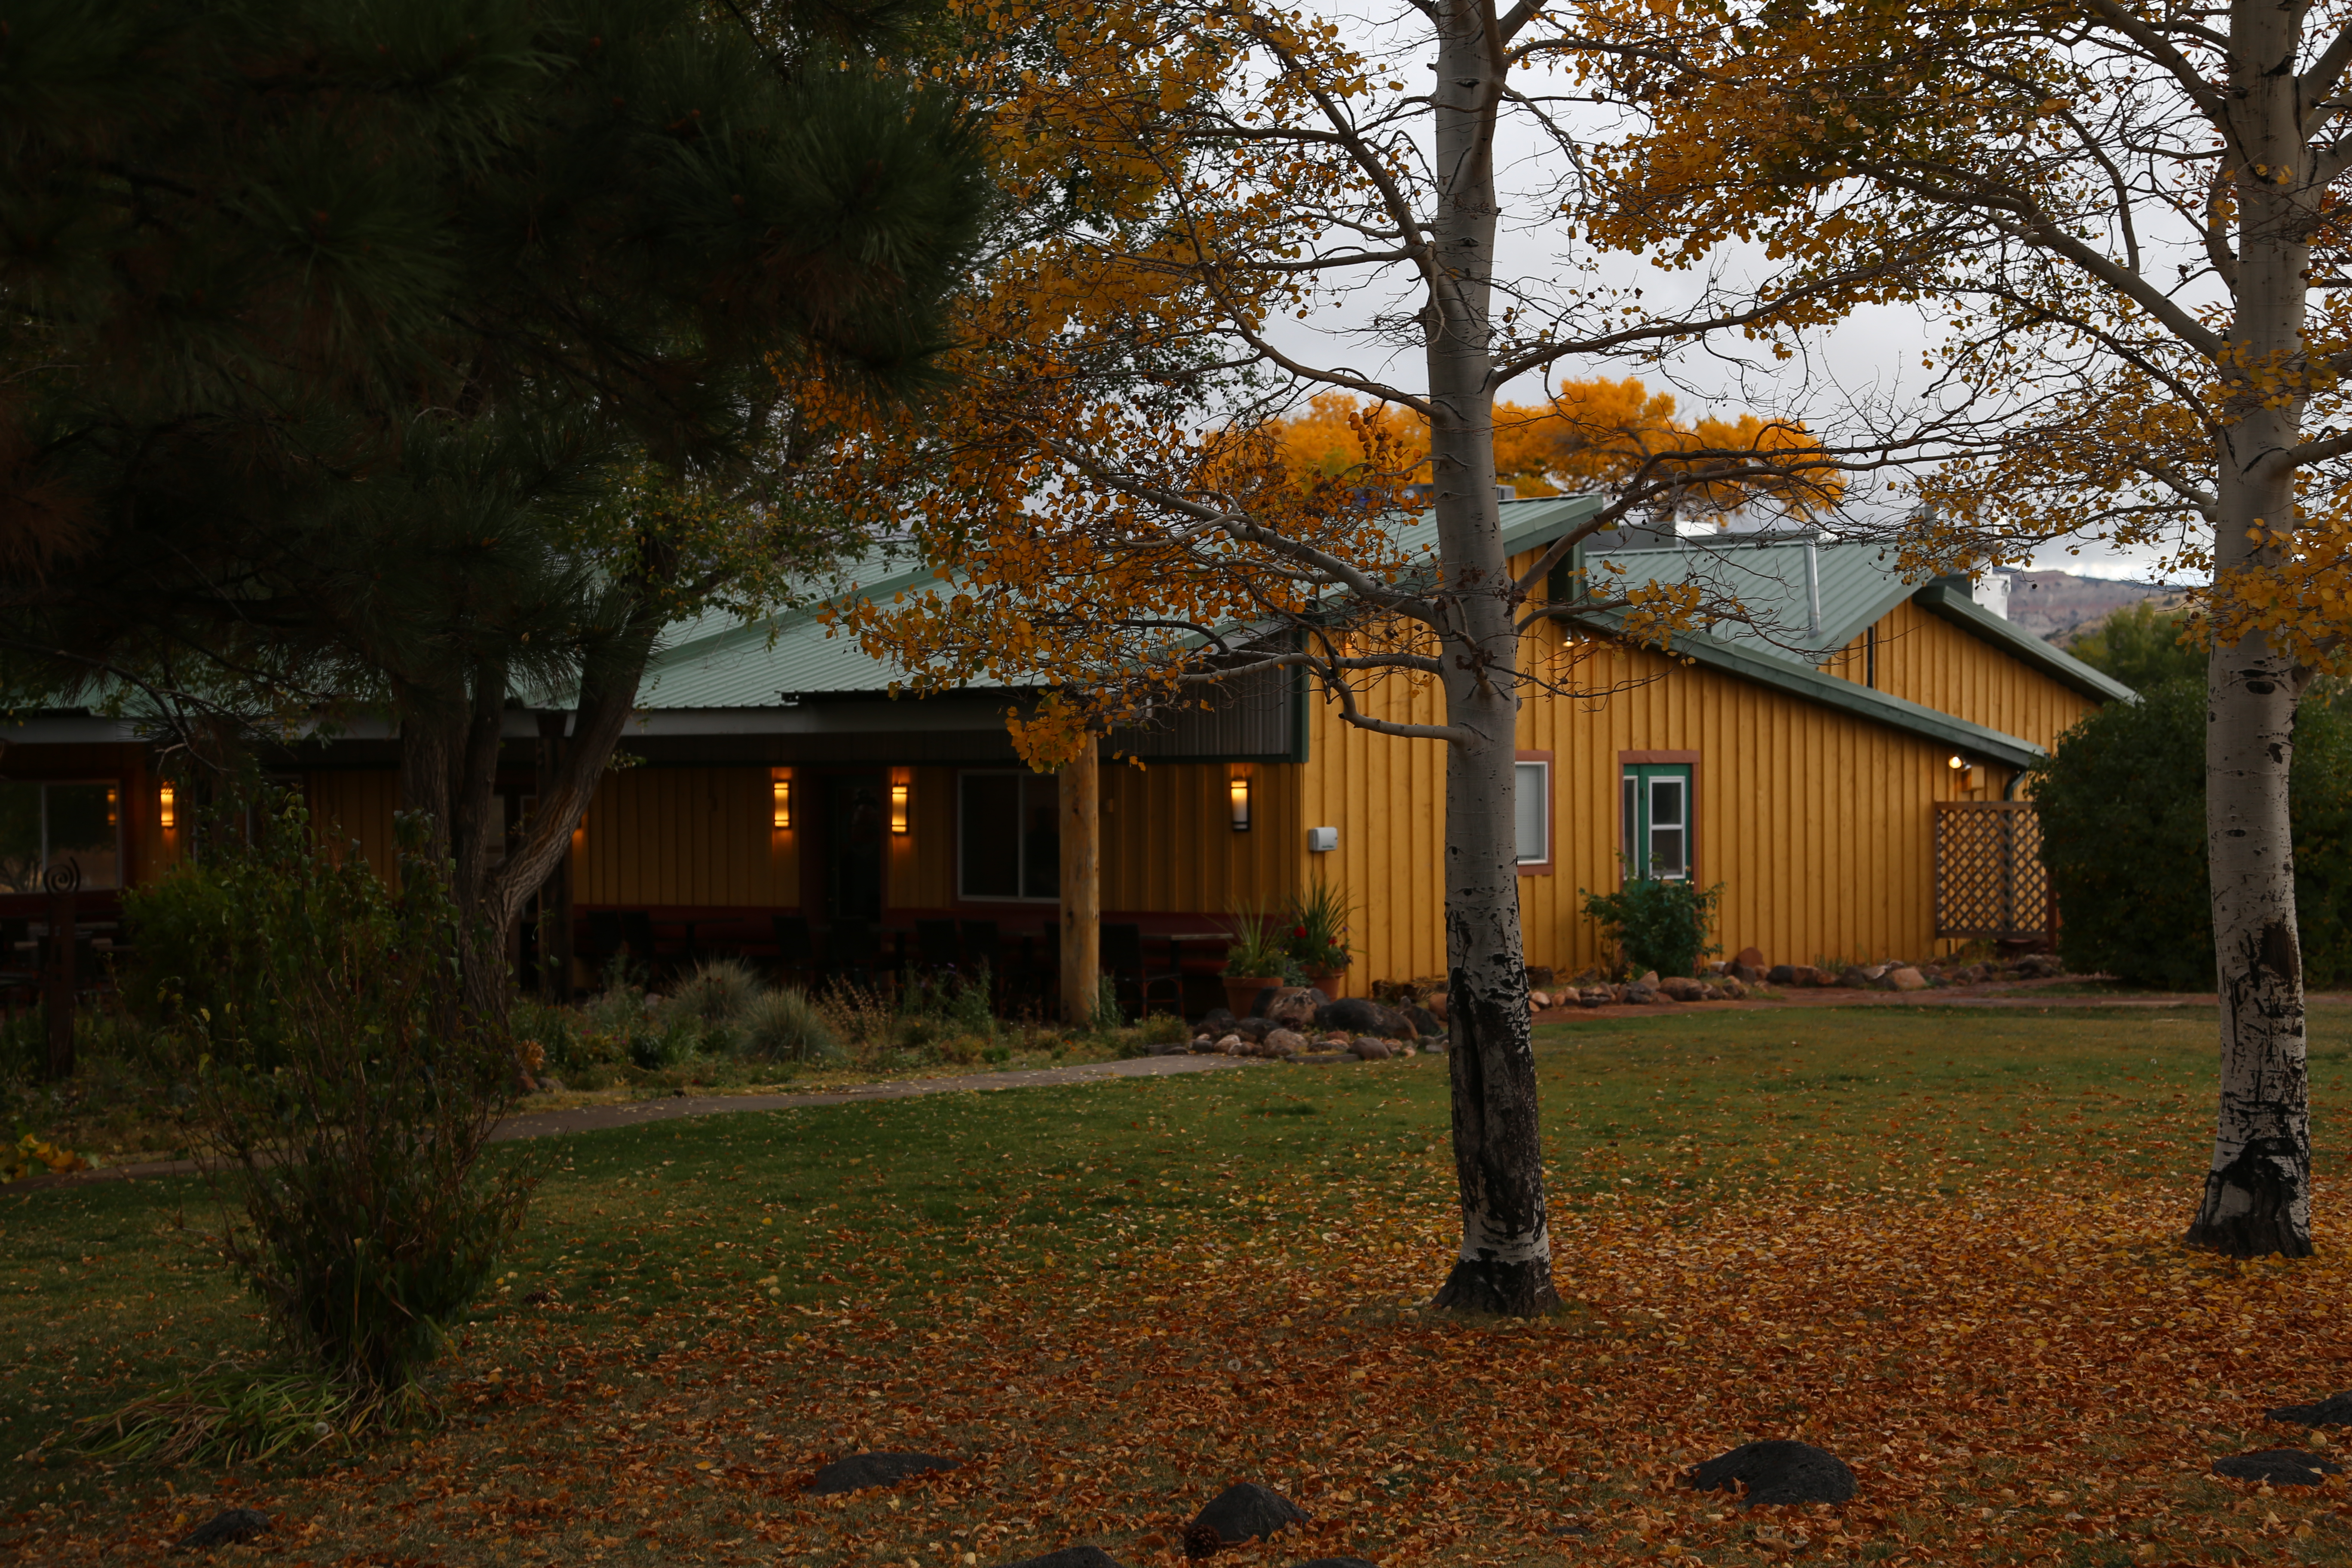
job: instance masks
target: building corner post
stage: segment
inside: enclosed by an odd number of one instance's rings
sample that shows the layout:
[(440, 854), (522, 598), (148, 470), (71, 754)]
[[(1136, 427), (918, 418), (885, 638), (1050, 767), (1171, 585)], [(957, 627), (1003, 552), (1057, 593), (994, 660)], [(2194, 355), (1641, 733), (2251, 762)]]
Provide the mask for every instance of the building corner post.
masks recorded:
[(1098, 998), (1100, 969), (1100, 912), (1099, 771), (1096, 740), (1088, 735), (1080, 754), (1059, 771), (1060, 976), (1063, 1021), (1067, 1027), (1085, 1027), (1093, 1020)]

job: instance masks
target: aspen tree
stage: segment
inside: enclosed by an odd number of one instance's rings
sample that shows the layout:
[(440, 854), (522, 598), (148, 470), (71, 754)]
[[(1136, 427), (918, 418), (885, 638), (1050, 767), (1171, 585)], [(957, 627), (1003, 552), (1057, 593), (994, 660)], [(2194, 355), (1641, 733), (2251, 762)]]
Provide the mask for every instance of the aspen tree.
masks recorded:
[(1612, 238), (1643, 247), (1693, 230), (1764, 235), (1800, 276), (1935, 232), (1945, 254), (1896, 291), (1926, 301), (1941, 328), (1920, 398), (1945, 410), (1943, 462), (1917, 483), (1927, 521), (1907, 535), (1913, 565), (2023, 559), (2042, 542), (2087, 536), (2149, 549), (2170, 569), (2212, 574), (2199, 625), (2208, 641), (2208, 846), (2220, 993), (2220, 1103), (2213, 1155), (2188, 1238), (2237, 1256), (2311, 1251), (2305, 1022), (2287, 805), (2298, 699), (2342, 655), (2352, 433), (2340, 382), (2352, 353), (2344, 208), (2352, 13), (2341, 5), (2168, 3), (1685, 5), (1666, 1), (1591, 13), (1619, 52), (1602, 75), (1652, 114), (1648, 132), (1612, 151), (1611, 173), (1626, 193)]

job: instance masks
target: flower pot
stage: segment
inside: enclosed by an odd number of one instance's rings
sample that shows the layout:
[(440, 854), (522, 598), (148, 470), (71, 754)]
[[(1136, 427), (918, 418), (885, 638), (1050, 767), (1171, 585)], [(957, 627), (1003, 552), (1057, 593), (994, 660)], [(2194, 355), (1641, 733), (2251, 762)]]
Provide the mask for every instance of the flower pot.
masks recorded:
[(1309, 983), (1330, 999), (1336, 1001), (1343, 995), (1347, 971), (1343, 969), (1326, 971), (1308, 971)]
[(1280, 977), (1246, 977), (1227, 975), (1223, 977), (1228, 1009), (1240, 1018), (1252, 1016), (1252, 1008), (1260, 992), (1269, 986), (1280, 986)]

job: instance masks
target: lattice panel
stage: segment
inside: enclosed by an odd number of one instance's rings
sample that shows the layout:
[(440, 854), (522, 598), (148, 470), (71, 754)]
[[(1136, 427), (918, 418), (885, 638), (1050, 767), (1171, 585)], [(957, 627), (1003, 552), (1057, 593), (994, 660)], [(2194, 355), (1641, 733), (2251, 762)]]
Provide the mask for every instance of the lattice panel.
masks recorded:
[(2046, 869), (2040, 859), (2039, 815), (2029, 802), (1948, 802), (1935, 805), (1936, 933), (1938, 937), (2007, 939), (2041, 937), (2048, 935), (2049, 891)]

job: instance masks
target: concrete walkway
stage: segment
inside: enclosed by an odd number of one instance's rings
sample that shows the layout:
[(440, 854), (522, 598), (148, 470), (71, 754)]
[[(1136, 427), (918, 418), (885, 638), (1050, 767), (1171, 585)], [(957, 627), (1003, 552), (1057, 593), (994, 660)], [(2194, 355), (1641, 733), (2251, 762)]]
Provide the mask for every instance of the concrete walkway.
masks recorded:
[[(515, 1114), (502, 1121), (491, 1132), (491, 1142), (537, 1138), (642, 1125), (681, 1118), (898, 1100), (929, 1095), (1084, 1084), (1116, 1079), (1166, 1076), (1266, 1065), (1263, 1060), (1211, 1056), (1178, 1056), (870, 1083), (831, 1091), (731, 1095), (671, 1096), (651, 1100)], [(194, 1173), (201, 1168), (193, 1161), (163, 1161), (100, 1167), (76, 1173), (26, 1178), (0, 1188), (3, 1194), (103, 1180), (129, 1180)]]

